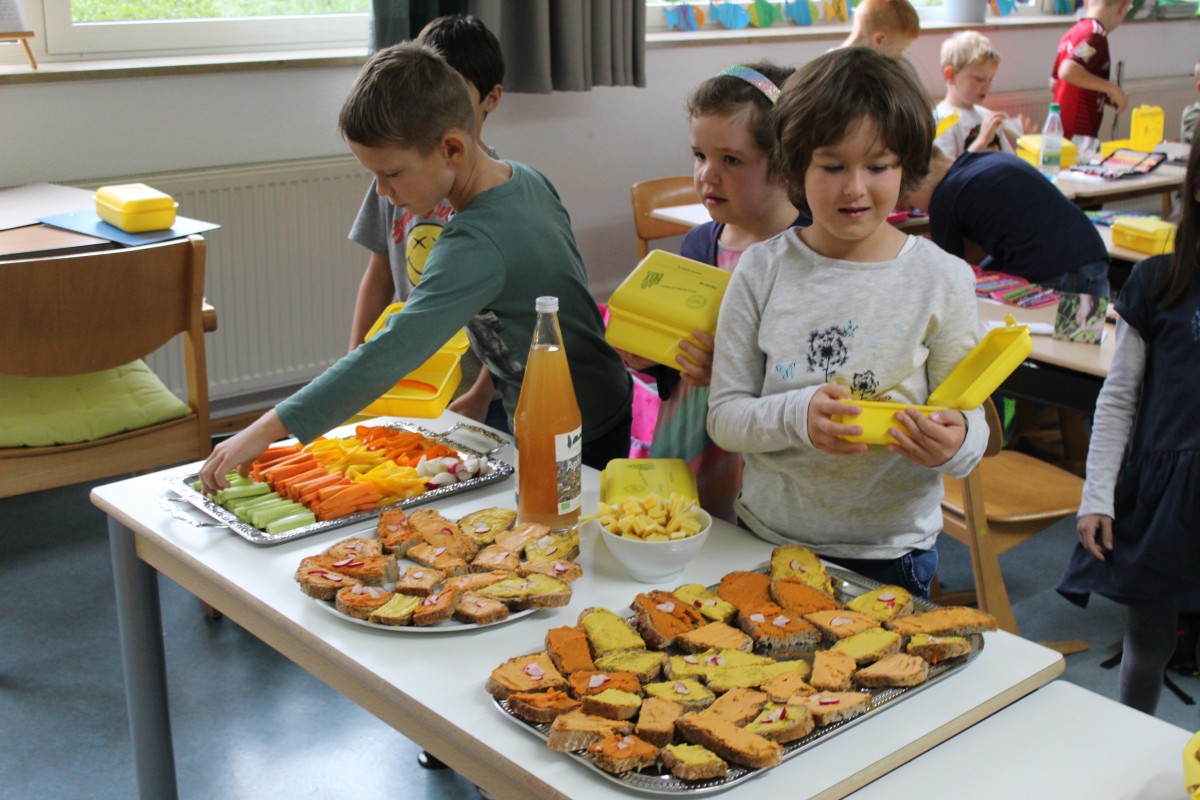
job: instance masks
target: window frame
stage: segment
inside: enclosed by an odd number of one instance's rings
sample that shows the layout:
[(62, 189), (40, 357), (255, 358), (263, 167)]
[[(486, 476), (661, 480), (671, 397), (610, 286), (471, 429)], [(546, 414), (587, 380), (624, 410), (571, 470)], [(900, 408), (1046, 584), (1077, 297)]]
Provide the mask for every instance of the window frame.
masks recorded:
[(71, 0), (42, 0), (45, 29), (46, 53), (56, 56), (102, 54), (172, 55), (196, 53), (228, 53), (261, 50), (362, 47), (370, 40), (370, 14), (315, 14), (310, 17), (275, 17), (76, 23), (71, 18)]

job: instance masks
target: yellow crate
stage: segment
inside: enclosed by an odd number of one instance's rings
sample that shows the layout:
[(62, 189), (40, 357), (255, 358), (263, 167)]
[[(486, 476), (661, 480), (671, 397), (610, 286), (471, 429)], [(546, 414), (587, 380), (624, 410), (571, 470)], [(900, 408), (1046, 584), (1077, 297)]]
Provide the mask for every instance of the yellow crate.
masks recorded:
[(685, 460), (670, 458), (632, 459), (619, 458), (608, 462), (600, 477), (600, 501), (607, 503), (615, 503), (627, 497), (640, 497), (654, 493), (667, 499), (673, 493), (694, 501), (698, 500), (696, 479)]
[[(1017, 145), (1017, 155), (1035, 167), (1038, 167), (1038, 157), (1041, 145), (1041, 134), (1027, 134), (1019, 137)], [(1076, 148), (1073, 142), (1064, 138), (1060, 162), (1060, 169), (1067, 169), (1075, 164), (1078, 157)]]
[[(366, 334), (363, 340), (368, 341), (383, 328), (392, 314), (397, 313), (404, 307), (405, 302), (397, 302), (387, 306)], [(455, 352), (462, 356), (469, 348), (469, 340), (465, 329), (460, 329), (441, 349)]]
[(395, 385), (392, 389), (373, 402), (360, 413), (365, 415), (431, 418), (439, 416), (448, 405), (462, 378), (460, 355), (451, 351), (441, 350)]
[(1136, 217), (1128, 216), (1115, 218), (1111, 226), (1113, 245), (1149, 255), (1155, 255), (1173, 252), (1177, 225), (1154, 217)]
[(106, 222), (126, 232), (136, 233), (170, 228), (174, 223), (178, 205), (171, 196), (140, 183), (105, 186), (96, 190), (94, 200), (97, 215)]
[(966, 410), (979, 407), (1032, 352), (1032, 340), (1028, 327), (1016, 325), (1014, 317), (1008, 315), (1005, 327), (991, 330), (931, 393), (925, 405), (908, 405), (900, 403), (877, 401), (852, 401), (863, 409), (859, 416), (834, 415), (834, 420), (844, 424), (862, 426), (863, 435), (843, 437), (850, 441), (879, 445), (896, 442), (887, 431), (892, 427), (903, 429), (893, 416), (903, 408), (914, 407), (926, 416), (939, 409), (948, 408)]
[(731, 274), (706, 264), (654, 249), (616, 289), (609, 300), (610, 317), (605, 338), (612, 346), (672, 368), (679, 369), (675, 359), (680, 352), (679, 340), (690, 339), (693, 328), (715, 335), (718, 312)]
[(1152, 152), (1163, 141), (1164, 133), (1164, 113), (1162, 107), (1143, 104), (1134, 109), (1131, 114), (1130, 141), (1131, 148), (1142, 152)]

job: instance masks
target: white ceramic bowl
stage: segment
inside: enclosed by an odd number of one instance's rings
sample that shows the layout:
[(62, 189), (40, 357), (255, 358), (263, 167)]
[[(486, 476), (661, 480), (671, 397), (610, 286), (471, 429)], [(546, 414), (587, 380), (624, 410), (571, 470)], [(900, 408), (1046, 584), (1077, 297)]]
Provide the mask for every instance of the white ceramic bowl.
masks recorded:
[(711, 529), (712, 517), (700, 508), (699, 514), (705, 524), (698, 533), (684, 539), (662, 542), (650, 542), (627, 538), (612, 533), (596, 522), (611, 553), (627, 570), (633, 579), (645, 583), (665, 583), (681, 575), (685, 567), (700, 551)]

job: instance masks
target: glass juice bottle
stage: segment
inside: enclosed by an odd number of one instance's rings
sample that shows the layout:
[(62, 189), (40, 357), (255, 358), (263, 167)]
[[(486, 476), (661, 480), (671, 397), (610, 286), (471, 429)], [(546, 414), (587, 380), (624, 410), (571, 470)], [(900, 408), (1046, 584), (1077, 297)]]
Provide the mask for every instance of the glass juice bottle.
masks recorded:
[(556, 297), (543, 296), (536, 299), (537, 318), (514, 421), (518, 450), (517, 469), (518, 521), (548, 525), (553, 531), (566, 529), (577, 525), (581, 507), (582, 439), (581, 419), (557, 317), (558, 301)]

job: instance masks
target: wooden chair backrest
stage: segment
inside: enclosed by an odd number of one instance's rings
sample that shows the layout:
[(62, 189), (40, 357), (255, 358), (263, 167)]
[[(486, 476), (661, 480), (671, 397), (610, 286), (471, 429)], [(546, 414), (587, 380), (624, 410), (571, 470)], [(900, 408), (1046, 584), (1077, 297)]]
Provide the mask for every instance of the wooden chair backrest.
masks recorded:
[(983, 406), (989, 430), (989, 437), (984, 456), (989, 457), (997, 455), (1003, 448), (1003, 424), (993, 400), (989, 396)]
[(632, 205), (638, 246), (639, 260), (648, 254), (650, 240), (683, 235), (690, 229), (685, 226), (652, 218), (649, 213), (659, 208), (697, 203), (699, 199), (694, 187), (694, 179), (690, 176), (676, 176), (639, 182), (633, 185), (631, 191)]
[(203, 376), (203, 327), (201, 315), (205, 267), (205, 241), (194, 235), (185, 240), (76, 255), (11, 261), (0, 264), (0, 296), (6, 300), (0, 319), (0, 373), (31, 377), (65, 376), (109, 369), (148, 355), (180, 333), (186, 334), (185, 347), (190, 362), (198, 355)]

